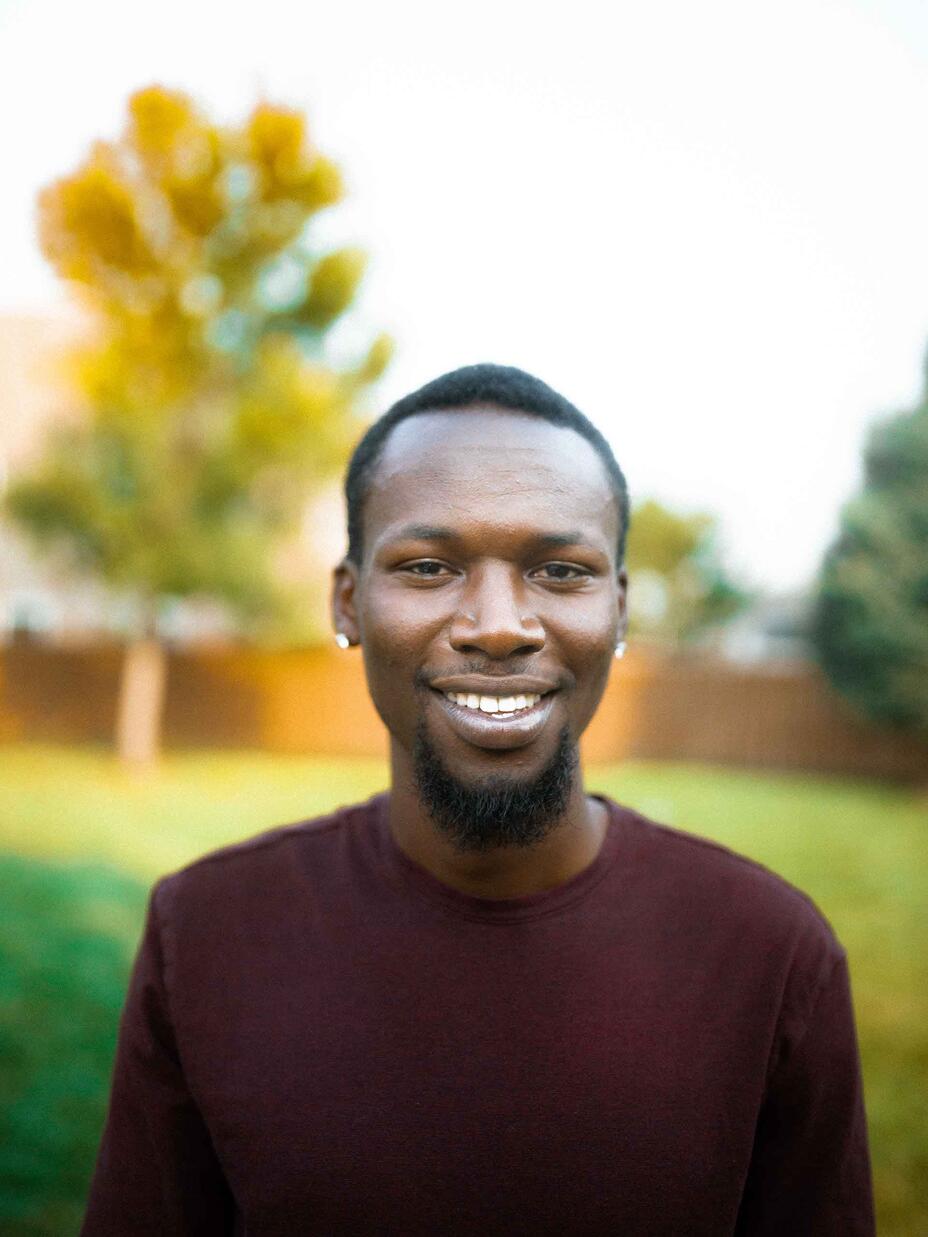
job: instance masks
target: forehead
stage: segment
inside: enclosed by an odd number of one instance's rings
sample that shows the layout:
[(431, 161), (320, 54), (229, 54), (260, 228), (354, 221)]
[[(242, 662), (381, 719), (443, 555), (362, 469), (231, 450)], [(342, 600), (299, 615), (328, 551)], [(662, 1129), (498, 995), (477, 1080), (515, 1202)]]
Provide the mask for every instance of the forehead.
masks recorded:
[(367, 492), (364, 516), (366, 538), (376, 541), (411, 523), (459, 527), (463, 533), (486, 534), (499, 527), (548, 533), (577, 528), (612, 552), (618, 539), (619, 506), (604, 464), (591, 444), (577, 432), (530, 415), (493, 408), (417, 414), (400, 423), (389, 436)]

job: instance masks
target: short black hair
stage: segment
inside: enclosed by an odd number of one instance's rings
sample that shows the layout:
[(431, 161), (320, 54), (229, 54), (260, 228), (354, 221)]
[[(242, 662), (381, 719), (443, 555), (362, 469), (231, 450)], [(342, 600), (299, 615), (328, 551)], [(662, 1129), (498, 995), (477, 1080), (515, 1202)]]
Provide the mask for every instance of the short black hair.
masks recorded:
[(359, 566), (363, 553), (363, 508), (370, 482), (390, 433), (401, 422), (412, 416), (442, 410), (460, 410), (489, 405), (536, 417), (555, 425), (572, 429), (591, 444), (603, 463), (618, 502), (620, 522), (617, 563), (620, 567), (624, 561), (629, 518), (629, 500), (625, 477), (607, 441), (597, 428), (568, 400), (538, 378), (518, 368), (487, 363), (481, 363), (460, 368), (440, 376), (397, 401), (367, 429), (355, 448), (347, 470), (344, 489), (347, 509), (348, 542), (347, 559)]

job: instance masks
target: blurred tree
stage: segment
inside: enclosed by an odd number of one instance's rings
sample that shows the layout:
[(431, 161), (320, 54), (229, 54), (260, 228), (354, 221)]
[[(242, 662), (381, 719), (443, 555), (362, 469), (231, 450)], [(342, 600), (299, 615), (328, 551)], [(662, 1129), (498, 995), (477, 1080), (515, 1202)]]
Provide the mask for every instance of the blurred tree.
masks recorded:
[(204, 595), (226, 602), (251, 629), (299, 629), (300, 592), (283, 582), (279, 567), (310, 494), (342, 464), (359, 424), (352, 416), (368, 386), (390, 361), (391, 341), (381, 334), (354, 366), (337, 368), (326, 361), (325, 333), (352, 303), (365, 267), (364, 254), (352, 247), (321, 254), (308, 235), (307, 220), (344, 196), (339, 169), (310, 143), (301, 113), (261, 102), (241, 127), (222, 128), (210, 122), (186, 95), (153, 86), (130, 97), (126, 129), (116, 142), (97, 142), (79, 170), (43, 190), (39, 200), (40, 239), (46, 256), (93, 310), (100, 330), (74, 357), (74, 381), (84, 409), (80, 421), (54, 429), (39, 464), (9, 487), (5, 508), (43, 547), (66, 550), (71, 562), (137, 599), (137, 629), (127, 648), (118, 724), (118, 747), (124, 759), (145, 764), (157, 750), (165, 656), (158, 635), (158, 611), (164, 599)]
[(928, 735), (928, 383), (919, 407), (876, 423), (864, 449), (862, 490), (842, 510), (839, 535), (827, 552), (821, 569), (811, 637), (823, 668), (833, 683), (863, 714), (883, 723)]
[(672, 644), (688, 643), (736, 614), (747, 602), (748, 594), (734, 584), (725, 571), (718, 548), (715, 518), (705, 513), (685, 515), (675, 513), (654, 500), (646, 500), (634, 508), (631, 519), (626, 560), (630, 578), (630, 629), (633, 634)]

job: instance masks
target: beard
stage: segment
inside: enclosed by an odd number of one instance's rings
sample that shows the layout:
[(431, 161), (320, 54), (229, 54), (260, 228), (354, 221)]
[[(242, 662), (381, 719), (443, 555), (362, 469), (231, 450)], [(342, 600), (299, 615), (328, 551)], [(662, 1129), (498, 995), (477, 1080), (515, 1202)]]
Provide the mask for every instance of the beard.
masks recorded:
[(530, 847), (548, 835), (566, 811), (574, 784), (578, 763), (577, 749), (566, 725), (561, 732), (557, 747), (546, 765), (534, 778), (521, 780), (501, 775), (494, 775), (471, 784), (463, 783), (447, 770), (428, 736), (424, 723), (420, 723), (416, 738), (414, 757), (415, 778), (421, 801), (437, 826), (460, 852), (479, 852), (505, 846)]

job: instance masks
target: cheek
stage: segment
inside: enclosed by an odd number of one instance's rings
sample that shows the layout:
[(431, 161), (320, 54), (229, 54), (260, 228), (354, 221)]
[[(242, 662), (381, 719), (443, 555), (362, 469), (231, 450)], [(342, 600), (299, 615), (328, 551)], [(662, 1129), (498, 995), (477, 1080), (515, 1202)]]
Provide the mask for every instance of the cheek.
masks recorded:
[(415, 674), (429, 660), (429, 652), (442, 630), (442, 619), (431, 611), (435, 609), (422, 601), (423, 595), (398, 595), (387, 589), (369, 594), (358, 616), (367, 679), (372, 699), (385, 722), (389, 717), (397, 720), (415, 714)]
[(378, 657), (390, 662), (400, 664), (411, 658), (420, 658), (441, 632), (444, 621), (444, 613), (427, 591), (413, 592), (384, 588), (371, 591), (359, 616), (362, 640), (377, 652)]
[(546, 616), (549, 635), (562, 652), (565, 659), (576, 665), (578, 673), (585, 673), (593, 666), (605, 660), (607, 665), (614, 651), (620, 618), (617, 604), (610, 597), (589, 598), (588, 605), (575, 607), (567, 616), (555, 613)]
[(552, 620), (549, 631), (552, 640), (563, 660), (574, 676), (576, 684), (575, 695), (578, 707), (583, 713), (591, 713), (598, 703), (607, 684), (613, 661), (619, 619), (616, 607), (605, 602), (588, 608), (584, 613), (575, 613), (570, 624), (558, 624)]
[(598, 649), (596, 655), (591, 657), (580, 674), (577, 670), (577, 688), (573, 696), (570, 710), (572, 731), (577, 738), (584, 732), (597, 712), (608, 683), (614, 658), (612, 645)]

